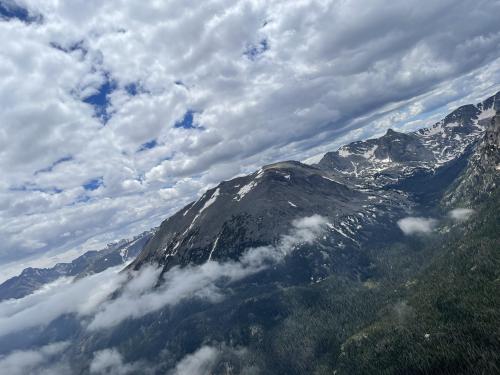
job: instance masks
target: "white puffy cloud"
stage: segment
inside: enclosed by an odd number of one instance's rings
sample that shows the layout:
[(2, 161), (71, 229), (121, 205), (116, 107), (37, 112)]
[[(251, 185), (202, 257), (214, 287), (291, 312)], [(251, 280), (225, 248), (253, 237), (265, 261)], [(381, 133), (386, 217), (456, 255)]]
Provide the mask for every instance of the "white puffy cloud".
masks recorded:
[(214, 365), (219, 353), (219, 349), (209, 346), (203, 346), (195, 352), (184, 357), (176, 366), (171, 375), (201, 375), (209, 373)]
[(123, 357), (117, 349), (113, 348), (109, 349), (106, 349), (95, 352), (89, 368), (91, 374), (110, 375), (124, 375), (132, 373), (138, 373), (145, 374), (152, 373), (152, 369), (141, 365), (139, 362), (131, 363), (124, 363)]
[(449, 217), (457, 221), (463, 221), (468, 219), (473, 215), (475, 211), (473, 209), (465, 208), (457, 208), (452, 210), (448, 213)]
[[(53, 256), (71, 249), (85, 250), (158, 224), (164, 218), (215, 183), (281, 159), (301, 159), (337, 148), (342, 143), (379, 134), (389, 127), (409, 129), (425, 125), (460, 103), (475, 102), (500, 89), (500, 27), (497, 20), (498, 2), (489, 0), (408, 1), (388, 7), (386, 1), (294, 1), (227, 0), (150, 2), (116, 0), (107, 2), (89, 1), (21, 0), (17, 2), (42, 18), (40, 22), (24, 22), (14, 19), (0, 21), (0, 33), (4, 37), (0, 54), (0, 94), (0, 236), (4, 241), (0, 256), (0, 263), (12, 270), (21, 268), (25, 260)], [(107, 123), (97, 118), (88, 97), (99, 93), (102, 87), (108, 87)], [(189, 110), (194, 113), (192, 126), (174, 127)], [(92, 180), (103, 181), (94, 191), (83, 187)]]
[(404, 234), (409, 235), (417, 234), (421, 233), (424, 234), (432, 232), (438, 223), (438, 220), (432, 218), (416, 217), (408, 217), (398, 220), (397, 224), (403, 232)]

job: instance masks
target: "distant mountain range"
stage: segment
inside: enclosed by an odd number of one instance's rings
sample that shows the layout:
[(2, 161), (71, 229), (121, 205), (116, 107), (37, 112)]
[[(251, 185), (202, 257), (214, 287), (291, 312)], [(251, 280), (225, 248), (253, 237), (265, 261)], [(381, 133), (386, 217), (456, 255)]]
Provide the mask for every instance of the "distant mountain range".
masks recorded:
[(20, 275), (7, 280), (0, 285), (0, 301), (13, 298), (18, 299), (30, 294), (44, 285), (65, 276), (73, 276), (79, 278), (104, 271), (108, 268), (127, 263), (135, 258), (155, 233), (154, 228), (130, 239), (124, 239), (117, 242), (109, 244), (107, 248), (97, 251), (89, 251), (69, 263), (59, 263), (50, 268), (25, 268)]

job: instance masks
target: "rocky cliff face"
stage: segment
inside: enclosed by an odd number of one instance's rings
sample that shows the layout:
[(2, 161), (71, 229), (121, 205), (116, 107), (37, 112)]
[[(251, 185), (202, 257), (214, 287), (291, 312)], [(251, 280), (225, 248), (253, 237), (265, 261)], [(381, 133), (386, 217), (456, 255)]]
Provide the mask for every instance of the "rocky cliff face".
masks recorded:
[(500, 108), (496, 113), (487, 126), (484, 137), (477, 147), (471, 158), (466, 170), (454, 184), (443, 200), (445, 205), (455, 205), (460, 204), (464, 206), (473, 206), (488, 198), (491, 193), (500, 183)]

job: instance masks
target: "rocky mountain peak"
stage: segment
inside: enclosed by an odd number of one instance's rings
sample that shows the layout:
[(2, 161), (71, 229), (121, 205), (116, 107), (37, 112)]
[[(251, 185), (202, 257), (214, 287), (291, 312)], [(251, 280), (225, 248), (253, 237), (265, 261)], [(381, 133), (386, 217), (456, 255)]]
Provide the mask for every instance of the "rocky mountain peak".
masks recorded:
[(254, 173), (223, 182), (203, 194), (199, 200), (188, 205), (163, 222), (159, 230), (131, 266), (136, 269), (145, 263), (159, 263), (167, 270), (176, 265), (200, 264), (212, 260), (224, 261), (238, 259), (248, 248), (276, 243), (295, 219), (316, 214), (324, 216), (329, 223), (329, 232), (325, 237), (329, 244), (337, 248), (359, 248), (364, 240), (376, 241), (377, 228), (387, 227), (386, 223), (391, 222), (439, 198), (465, 167), (472, 148), (484, 133), (484, 128), (494, 115), (492, 111), (498, 101), (495, 96), (479, 104), (461, 106), (432, 127), (405, 134), (389, 128), (382, 137), (351, 143), (325, 155), (318, 164), (308, 165), (295, 161), (285, 161), (266, 165)]
[(308, 165), (295, 161), (285, 161), (266, 165), (254, 173), (223, 182), (203, 194), (199, 200), (188, 205), (163, 222), (157, 233), (130, 267), (138, 268), (145, 263), (160, 263), (167, 270), (176, 265), (199, 264), (212, 260), (236, 260), (247, 248), (275, 243), (294, 219), (315, 214), (327, 217), (330, 231), (326, 238), (338, 247), (358, 247), (365, 238), (373, 238), (377, 227), (412, 210), (423, 201), (416, 201), (411, 185), (426, 186), (426, 199), (438, 196), (464, 167), (467, 153), (484, 131), (483, 123), (488, 121), (497, 99), (491, 98), (478, 105), (468, 105), (458, 108), (432, 127), (405, 134), (389, 128), (383, 137), (350, 143), (333, 152), (327, 153), (316, 165)]

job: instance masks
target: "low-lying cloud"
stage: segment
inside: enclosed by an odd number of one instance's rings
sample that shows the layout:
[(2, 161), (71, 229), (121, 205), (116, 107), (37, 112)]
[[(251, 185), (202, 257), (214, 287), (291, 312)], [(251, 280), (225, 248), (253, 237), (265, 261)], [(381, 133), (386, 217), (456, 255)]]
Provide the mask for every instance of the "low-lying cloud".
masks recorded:
[[(184, 268), (176, 267), (165, 274), (163, 284), (155, 290), (151, 289), (156, 282), (157, 278), (148, 276), (160, 273), (158, 269), (147, 268), (127, 285), (120, 297), (108, 301), (101, 305), (87, 329), (93, 330), (111, 327), (129, 318), (138, 318), (168, 305), (174, 305), (183, 300), (194, 298), (199, 298), (213, 302), (217, 301), (224, 297), (224, 292), (218, 284), (223, 279), (222, 285), (226, 285), (261, 271), (269, 265), (280, 261), (300, 245), (312, 243), (323, 231), (327, 222), (325, 218), (318, 215), (295, 220), (292, 224), (292, 231), (288, 234), (283, 236), (276, 246), (264, 246), (250, 249), (236, 262), (231, 261), (222, 263), (210, 261), (198, 266), (189, 266)], [(140, 283), (142, 284), (140, 288), (132, 286)]]
[(97, 307), (125, 282), (127, 276), (119, 273), (120, 267), (115, 267), (94, 275), (73, 282), (73, 278), (62, 278), (46, 286), (40, 291), (21, 299), (4, 301), (0, 303), (0, 336), (2, 336), (29, 328), (46, 325), (61, 315), (75, 313), (80, 316), (86, 316), (93, 313)]
[[(405, 235), (422, 234), (427, 234), (432, 232), (436, 227), (439, 223), (440, 220), (432, 218), (418, 217), (407, 217), (399, 220), (397, 224)], [(465, 208), (457, 208), (448, 212), (447, 216), (451, 219), (458, 222), (466, 221), (475, 213), (475, 209)]]
[[(92, 331), (113, 327), (130, 318), (138, 318), (167, 306), (173, 306), (184, 300), (198, 298), (211, 302), (216, 302), (224, 298), (224, 286), (258, 272), (280, 261), (294, 250), (302, 245), (314, 242), (324, 231), (327, 220), (318, 214), (293, 221), (291, 231), (282, 237), (276, 245), (252, 248), (245, 252), (238, 261), (219, 262), (209, 261), (201, 265), (182, 268), (176, 266), (164, 275), (164, 282), (155, 289), (162, 268), (151, 266), (129, 274), (119, 272), (120, 268), (115, 268), (75, 281), (70, 278), (62, 278), (33, 294), (18, 300), (10, 300), (0, 303), (0, 336), (47, 324), (63, 314), (74, 314), (81, 319), (81, 323), (87, 330)], [(116, 353), (106, 352), (95, 359), (103, 358), (116, 359)], [(120, 294), (115, 299), (109, 297), (116, 292)]]
[(416, 217), (407, 217), (398, 221), (397, 223), (399, 227), (403, 232), (403, 233), (407, 235), (420, 234), (426, 234), (432, 232), (437, 225), (438, 221), (432, 218)]
[(89, 369), (91, 374), (106, 375), (125, 375), (133, 373), (149, 374), (153, 372), (152, 368), (143, 365), (139, 362), (130, 363), (126, 363), (118, 350), (114, 348), (110, 348), (95, 352)]
[(454, 209), (448, 213), (449, 217), (457, 221), (464, 221), (469, 219), (475, 212), (475, 210), (468, 208), (458, 208)]
[(15, 375), (38, 374), (39, 375), (62, 375), (70, 373), (69, 367), (65, 364), (58, 361), (54, 361), (61, 352), (69, 346), (69, 342), (56, 342), (36, 349), (23, 351), (15, 351), (5, 356), (0, 356), (0, 371), (2, 374)]
[(219, 350), (216, 348), (208, 346), (203, 346), (195, 352), (191, 354), (184, 357), (176, 366), (174, 370), (170, 375), (203, 375), (208, 373), (214, 366), (219, 354)]
[(177, 362), (178, 363), (165, 374), (170, 375), (203, 375), (216, 373), (220, 373), (222, 369), (226, 369), (225, 373), (245, 375), (256, 375), (261, 373), (258, 365), (248, 349), (244, 347), (239, 347), (229, 346), (224, 342), (203, 345), (193, 352), (186, 355)]

